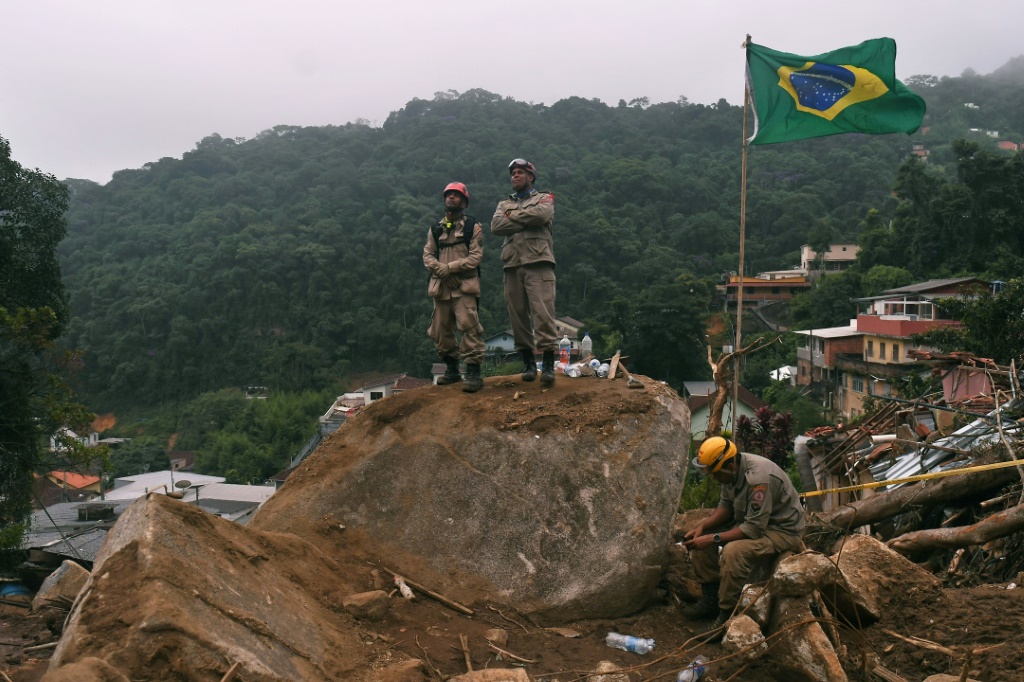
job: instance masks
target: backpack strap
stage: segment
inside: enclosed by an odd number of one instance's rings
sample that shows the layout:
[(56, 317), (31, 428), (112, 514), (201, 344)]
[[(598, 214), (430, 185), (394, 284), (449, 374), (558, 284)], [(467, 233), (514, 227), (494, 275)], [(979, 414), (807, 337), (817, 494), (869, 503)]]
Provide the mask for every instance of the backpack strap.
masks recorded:
[[(462, 242), (466, 247), (468, 252), (470, 250), (477, 220), (472, 216), (465, 214), (463, 216), (463, 235)], [(448, 248), (456, 246), (459, 242), (448, 244), (442, 244), (440, 240), (443, 230), (442, 226), (438, 222), (431, 226), (432, 233), (437, 249), (434, 255), (435, 258), (439, 258), (440, 250), (444, 248)], [(479, 277), (480, 275), (480, 267), (475, 268)]]

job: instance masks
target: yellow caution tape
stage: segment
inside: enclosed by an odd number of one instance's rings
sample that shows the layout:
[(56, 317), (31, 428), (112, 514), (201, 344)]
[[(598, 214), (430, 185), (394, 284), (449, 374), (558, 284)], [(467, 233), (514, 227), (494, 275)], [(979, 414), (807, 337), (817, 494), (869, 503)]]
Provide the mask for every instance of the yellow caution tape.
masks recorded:
[(1016, 466), (1024, 468), (1024, 460), (1008, 461), (929, 473), (894, 479), (879, 481), (856, 485), (825, 490), (800, 493), (800, 496), (805, 498), (835, 493), (849, 492), (888, 486), (951, 476), (992, 470)]

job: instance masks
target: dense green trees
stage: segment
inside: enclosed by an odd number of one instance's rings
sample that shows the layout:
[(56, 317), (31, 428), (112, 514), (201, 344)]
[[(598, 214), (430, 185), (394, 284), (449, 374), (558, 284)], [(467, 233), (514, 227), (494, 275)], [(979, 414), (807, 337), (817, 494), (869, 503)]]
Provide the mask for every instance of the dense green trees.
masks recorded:
[[(431, 312), (420, 255), (427, 227), (441, 212), (440, 188), (453, 179), (468, 183), (473, 198), (468, 211), (487, 224), (496, 201), (508, 191), (506, 165), (513, 156), (528, 156), (539, 167), (538, 187), (556, 192), (555, 247), (558, 264), (558, 313), (586, 321), (599, 348), (618, 345), (646, 365), (635, 368), (674, 383), (705, 370), (703, 363), (659, 357), (659, 352), (692, 355), (693, 345), (671, 352), (670, 343), (689, 343), (710, 303), (678, 282), (700, 281), (706, 290), (738, 264), (742, 109), (722, 101), (710, 106), (637, 100), (614, 106), (574, 96), (548, 106), (518, 102), (480, 89), (411, 100), (377, 129), (360, 124), (311, 128), (279, 126), (247, 141), (208, 136), (180, 159), (163, 158), (137, 170), (120, 171), (106, 186), (73, 180), (68, 237), (60, 248), (73, 310), (65, 341), (83, 350), (85, 387), (98, 408), (179, 403), (226, 386), (257, 384), (280, 390), (337, 388), (338, 379), (353, 371), (395, 370), (424, 376), (435, 355), (424, 333)], [(814, 325), (840, 324), (854, 313), (847, 299), (881, 283), (902, 281), (903, 274), (885, 270), (866, 277), (873, 266), (900, 268), (916, 279), (980, 267), (1002, 271), (1021, 266), (1018, 193), (1003, 197), (1000, 177), (1021, 177), (1020, 162), (982, 134), (975, 149), (953, 143), (975, 123), (1010, 133), (1024, 130), (1015, 106), (1024, 87), (967, 76), (955, 79), (915, 78), (930, 107), (925, 129), (913, 137), (848, 135), (749, 149), (746, 274), (793, 266), (801, 244), (831, 238), (863, 241), (863, 267), (857, 275), (837, 276), (804, 304), (800, 318)], [(507, 328), (498, 240), (486, 235), (480, 317), (488, 334)], [(687, 317), (664, 328), (643, 328), (633, 312), (678, 309)], [(928, 146), (930, 164), (904, 163), (914, 143)]]
[[(10, 144), (0, 136), (0, 550), (19, 544), (23, 521), (30, 508), (33, 473), (46, 454), (47, 438), (63, 427), (80, 428), (90, 417), (75, 401), (65, 381), (65, 371), (75, 358), (59, 351), (53, 344), (68, 313), (55, 250), (65, 231), (64, 213), (67, 206), (67, 189), (52, 176), (24, 168), (11, 158)], [(86, 455), (80, 445), (68, 439), (62, 445), (64, 460), (78, 461)]]
[(974, 353), (979, 356), (992, 359), (1001, 364), (1008, 364), (1012, 359), (1019, 367), (1024, 358), (1024, 279), (1019, 277), (1006, 282), (1002, 290), (991, 296), (985, 295), (975, 297), (949, 298), (940, 300), (943, 309), (956, 318), (962, 320), (963, 326), (956, 329), (942, 329), (924, 334), (922, 338), (946, 351), (962, 350)]
[[(738, 261), (741, 109), (723, 101), (711, 106), (676, 103), (610, 107), (598, 101), (570, 97), (549, 107), (523, 103), (476, 90), (410, 102), (376, 130), (362, 125), (315, 128), (278, 127), (246, 142), (208, 136), (180, 160), (163, 158), (139, 170), (118, 172), (106, 187), (74, 180), (69, 236), (61, 248), (73, 313), (66, 343), (84, 350), (86, 390), (100, 408), (180, 402), (224, 386), (258, 384), (281, 390), (332, 387), (349, 371), (398, 370), (424, 375), (435, 357), (424, 333), (431, 313), (420, 256), (427, 227), (441, 211), (440, 190), (450, 179), (468, 182), (473, 197), (468, 211), (487, 224), (494, 205), (508, 190), (506, 166), (512, 156), (529, 156), (540, 168), (539, 187), (556, 191), (557, 310), (613, 333), (653, 376), (675, 382), (705, 371), (703, 363), (669, 358), (671, 354), (691, 355), (709, 304), (708, 289)], [(751, 225), (747, 256), (752, 270), (792, 266), (812, 222), (827, 218), (837, 231), (852, 232), (870, 207), (892, 214), (886, 191), (908, 138), (859, 139), (851, 146), (824, 139), (751, 154)], [(500, 241), (487, 235), (483, 268), (482, 321), (488, 333), (508, 327), (501, 286)], [(626, 310), (650, 309), (684, 313), (665, 328), (641, 328)], [(698, 297), (676, 280), (700, 281)]]

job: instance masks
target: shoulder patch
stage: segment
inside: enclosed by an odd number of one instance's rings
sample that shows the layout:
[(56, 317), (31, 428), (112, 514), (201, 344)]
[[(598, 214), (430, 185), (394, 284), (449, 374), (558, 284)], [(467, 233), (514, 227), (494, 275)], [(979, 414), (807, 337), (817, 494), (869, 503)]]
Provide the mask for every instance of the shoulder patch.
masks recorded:
[(756, 512), (760, 510), (764, 502), (767, 489), (767, 484), (761, 484), (754, 487), (751, 494), (750, 505), (752, 511)]

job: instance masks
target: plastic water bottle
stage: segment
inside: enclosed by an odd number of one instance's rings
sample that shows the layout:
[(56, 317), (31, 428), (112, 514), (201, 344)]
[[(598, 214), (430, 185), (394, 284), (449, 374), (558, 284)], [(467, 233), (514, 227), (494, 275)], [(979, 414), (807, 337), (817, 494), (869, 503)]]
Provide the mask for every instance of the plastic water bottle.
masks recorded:
[(601, 363), (597, 371), (597, 375), (601, 378), (606, 378), (610, 371), (610, 367), (609, 363)]
[(600, 369), (601, 363), (598, 359), (594, 358), (589, 361), (588, 365), (596, 372)]
[(581, 376), (581, 372), (578, 363), (574, 363), (566, 366), (564, 372), (568, 376), (573, 378), (577, 378)]
[(584, 359), (590, 354), (592, 354), (593, 342), (589, 335), (589, 332), (586, 332), (581, 343), (581, 355)]
[(558, 343), (559, 347), (559, 351), (560, 361), (569, 364), (571, 343), (566, 333)]
[(640, 654), (647, 654), (655, 648), (655, 640), (648, 638), (642, 638), (611, 632), (606, 637), (606, 644), (611, 647)]
[(704, 656), (700, 655), (686, 668), (679, 672), (677, 678), (677, 682), (695, 682), (700, 679), (707, 672), (709, 660)]

